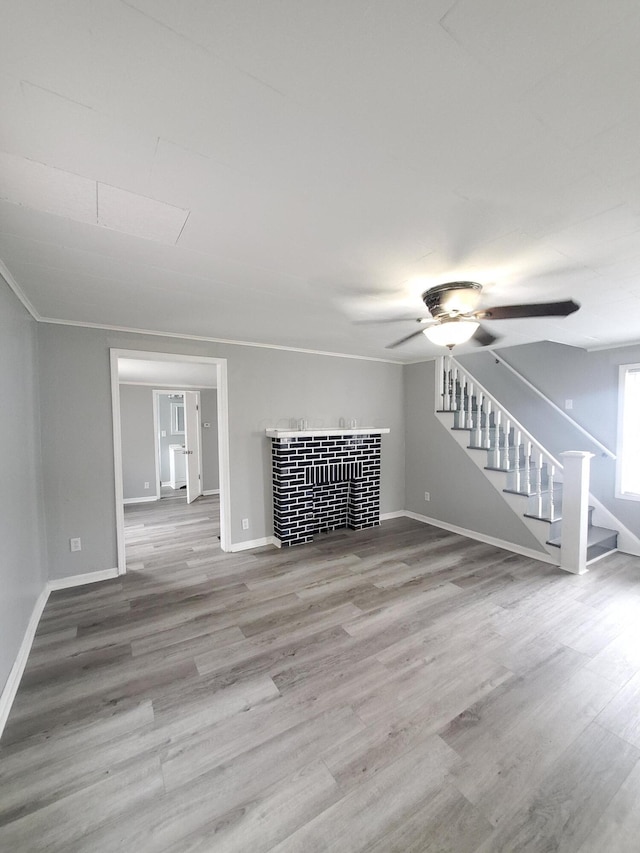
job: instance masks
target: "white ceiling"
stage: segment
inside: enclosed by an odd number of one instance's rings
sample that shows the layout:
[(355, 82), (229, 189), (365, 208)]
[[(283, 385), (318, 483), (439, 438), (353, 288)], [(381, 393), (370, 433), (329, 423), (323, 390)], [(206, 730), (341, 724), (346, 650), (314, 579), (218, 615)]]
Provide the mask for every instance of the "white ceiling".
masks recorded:
[(118, 378), (121, 383), (152, 385), (179, 390), (190, 388), (215, 388), (217, 384), (217, 375), (215, 365), (184, 362), (158, 361), (139, 358), (128, 358), (120, 357), (118, 361)]
[(546, 339), (587, 347), (640, 341), (640, 5), (634, 0), (193, 0), (3, 0), (0, 39), (0, 254), (9, 278), (45, 318), (408, 360), (431, 355), (438, 350), (421, 336), (397, 351), (383, 346), (413, 330), (410, 321), (377, 326), (353, 325), (359, 319), (426, 314), (418, 295), (429, 286), (452, 279), (473, 279), (485, 284), (484, 305), (575, 298), (583, 307), (568, 319), (502, 321), (486, 325), (507, 344)]

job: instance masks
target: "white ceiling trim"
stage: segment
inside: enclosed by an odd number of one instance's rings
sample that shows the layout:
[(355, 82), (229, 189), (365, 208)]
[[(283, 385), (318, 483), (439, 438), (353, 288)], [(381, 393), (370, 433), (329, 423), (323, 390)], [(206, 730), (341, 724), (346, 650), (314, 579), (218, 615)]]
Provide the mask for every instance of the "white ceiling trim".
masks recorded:
[(588, 352), (591, 352), (609, 350), (624, 348), (635, 346), (636, 347), (640, 346), (640, 340), (636, 339), (620, 343), (620, 342), (613, 344), (605, 344), (587, 347), (583, 348)]
[(2, 260), (0, 258), (0, 274), (5, 280), (7, 284), (35, 321), (43, 322), (43, 319), (37, 311)]
[(402, 365), (404, 361), (397, 359), (385, 359), (377, 357), (318, 350), (255, 342), (243, 341), (152, 330), (83, 322), (41, 317), (35, 317), (39, 322), (84, 328), (89, 328), (126, 333), (216, 343), (238, 346), (271, 349), (332, 357), (378, 362)]

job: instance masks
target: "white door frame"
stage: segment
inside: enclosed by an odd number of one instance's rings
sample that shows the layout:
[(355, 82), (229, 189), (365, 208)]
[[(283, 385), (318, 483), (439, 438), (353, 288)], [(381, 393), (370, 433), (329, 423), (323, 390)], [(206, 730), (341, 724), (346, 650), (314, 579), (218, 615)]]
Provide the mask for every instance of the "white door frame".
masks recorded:
[(162, 393), (154, 388), (152, 391), (153, 409), (154, 431), (154, 449), (156, 477), (156, 492), (160, 501), (161, 497), (161, 490), (162, 486), (161, 479), (160, 439), (159, 432), (160, 428), (159, 423), (159, 394)]
[(220, 488), (220, 543), (222, 551), (231, 551), (231, 521), (228, 404), (227, 360), (222, 358), (183, 355), (174, 353), (110, 348), (114, 455), (114, 481), (118, 570), (119, 576), (126, 573), (123, 490), (120, 388), (118, 369), (118, 358), (124, 358), (157, 361), (172, 361), (196, 364), (210, 364), (216, 371), (216, 380), (218, 411), (218, 445)]

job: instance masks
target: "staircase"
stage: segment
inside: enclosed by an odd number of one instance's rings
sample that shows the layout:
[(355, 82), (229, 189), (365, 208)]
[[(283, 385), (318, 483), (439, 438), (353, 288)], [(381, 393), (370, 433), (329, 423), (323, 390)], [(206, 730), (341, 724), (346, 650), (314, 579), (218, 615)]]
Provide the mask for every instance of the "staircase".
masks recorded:
[[(587, 553), (587, 564), (616, 550), (617, 548), (617, 532), (611, 529), (600, 527), (594, 525), (592, 519), (594, 507), (590, 506), (588, 510)], [(556, 521), (552, 521), (549, 537), (547, 544), (557, 548), (561, 547), (562, 540), (561, 535), (561, 514)]]
[[(467, 371), (450, 357), (440, 358), (439, 372), (440, 380), (437, 390), (436, 415), (477, 465), (484, 470), (485, 475), (523, 521), (543, 548), (550, 562), (561, 565), (562, 536), (576, 535), (563, 526), (562, 506), (564, 470), (562, 464), (547, 451)], [(588, 512), (586, 538), (586, 564), (617, 550), (617, 531), (593, 525), (593, 509), (590, 505)]]

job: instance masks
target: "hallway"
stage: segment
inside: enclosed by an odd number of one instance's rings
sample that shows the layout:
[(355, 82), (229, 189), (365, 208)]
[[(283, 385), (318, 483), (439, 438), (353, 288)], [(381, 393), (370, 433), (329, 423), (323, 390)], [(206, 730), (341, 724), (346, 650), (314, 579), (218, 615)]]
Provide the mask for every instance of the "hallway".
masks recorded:
[(220, 551), (219, 495), (203, 496), (190, 505), (186, 505), (186, 491), (163, 487), (161, 500), (146, 504), (131, 504), (124, 507), (125, 541), (127, 572), (134, 570), (156, 572), (160, 575), (170, 573), (172, 564), (181, 562), (181, 556), (187, 558), (194, 549), (202, 557)]

